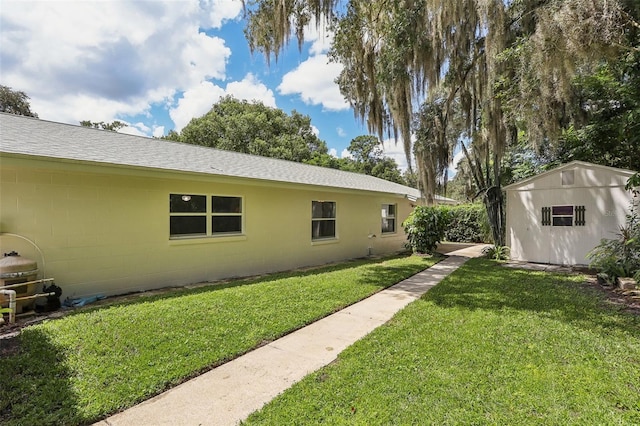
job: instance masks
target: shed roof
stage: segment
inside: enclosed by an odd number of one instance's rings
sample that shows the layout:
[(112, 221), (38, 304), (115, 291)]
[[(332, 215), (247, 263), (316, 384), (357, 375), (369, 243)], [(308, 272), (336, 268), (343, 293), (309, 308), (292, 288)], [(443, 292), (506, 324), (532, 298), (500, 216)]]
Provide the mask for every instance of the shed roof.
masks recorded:
[(559, 173), (563, 171), (579, 168), (588, 169), (597, 169), (627, 178), (631, 176), (635, 173), (634, 171), (595, 164), (577, 160), (576, 160), (563, 164), (555, 168), (536, 175), (511, 184), (502, 188), (505, 190), (516, 190), (532, 182), (540, 179), (546, 176)]
[(419, 190), (371, 176), (277, 159), (246, 154), (165, 140), (124, 134), (85, 127), (54, 122), (10, 114), (0, 113), (0, 154), (83, 162), (95, 164), (124, 166), (133, 168), (170, 171), (308, 185), (396, 194), (413, 199), (422, 197)]

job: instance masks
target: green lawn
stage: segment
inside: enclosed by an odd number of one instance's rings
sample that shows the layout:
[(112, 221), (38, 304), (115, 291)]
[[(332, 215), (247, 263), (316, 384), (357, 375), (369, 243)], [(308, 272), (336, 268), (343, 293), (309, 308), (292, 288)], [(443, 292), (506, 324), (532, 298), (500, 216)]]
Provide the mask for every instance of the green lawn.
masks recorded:
[(0, 359), (0, 425), (69, 425), (89, 423), (155, 395), (165, 389), (340, 309), (431, 266), (437, 260), (411, 256), (382, 260), (363, 260), (302, 272), (275, 275), (188, 291), (184, 291), (86, 311), (24, 329), (20, 337), (21, 350), (18, 354)]
[(448, 425), (492, 424), (505, 425), (531, 424), (544, 425), (640, 425), (640, 318), (623, 314), (606, 305), (598, 294), (581, 285), (583, 277), (508, 269), (486, 260), (474, 258), (384, 325), (343, 352), (335, 363), (309, 376), (249, 418), (246, 424), (293, 425), (311, 424), (400, 425), (419, 424)]

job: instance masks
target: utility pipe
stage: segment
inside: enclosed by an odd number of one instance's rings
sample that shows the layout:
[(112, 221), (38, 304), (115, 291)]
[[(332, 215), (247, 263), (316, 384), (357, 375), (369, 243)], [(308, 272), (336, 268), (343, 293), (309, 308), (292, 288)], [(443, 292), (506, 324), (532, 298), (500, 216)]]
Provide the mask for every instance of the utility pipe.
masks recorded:
[(46, 283), (54, 281), (54, 278), (51, 278), (47, 279), (43, 279), (14, 284), (3, 286), (1, 287), (4, 289), (15, 288), (30, 285), (42, 283)]
[(41, 293), (27, 296), (17, 297), (16, 297), (15, 301), (20, 301), (34, 299), (43, 297), (52, 296), (56, 294), (55, 292), (52, 292), (48, 293)]
[(10, 308), (9, 317), (9, 323), (11, 324), (15, 323), (16, 303), (16, 292), (13, 290), (8, 290), (0, 289), (0, 294), (8, 295), (9, 297), (9, 310)]

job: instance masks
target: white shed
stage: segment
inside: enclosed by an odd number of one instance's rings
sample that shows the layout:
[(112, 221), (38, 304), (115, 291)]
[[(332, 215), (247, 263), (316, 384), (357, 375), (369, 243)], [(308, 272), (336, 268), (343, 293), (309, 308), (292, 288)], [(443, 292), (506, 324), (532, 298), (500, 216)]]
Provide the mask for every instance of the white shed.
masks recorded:
[(627, 180), (635, 172), (578, 161), (574, 161), (559, 167), (505, 187), (506, 195), (506, 240), (512, 260), (565, 265), (586, 265), (590, 262), (585, 256), (604, 238), (615, 239), (620, 226), (624, 225), (631, 205), (632, 193), (624, 189)]

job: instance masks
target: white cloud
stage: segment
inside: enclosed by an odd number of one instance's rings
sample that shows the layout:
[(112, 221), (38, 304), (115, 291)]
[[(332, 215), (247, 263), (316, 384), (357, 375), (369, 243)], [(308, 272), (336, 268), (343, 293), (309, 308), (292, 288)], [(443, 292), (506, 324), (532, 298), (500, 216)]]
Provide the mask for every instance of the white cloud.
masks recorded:
[(402, 140), (400, 138), (397, 142), (394, 138), (383, 140), (383, 146), (384, 156), (394, 159), (398, 165), (399, 169), (402, 171), (408, 170), (408, 165), (403, 144)]
[(348, 158), (353, 159), (353, 156), (346, 148), (342, 150), (342, 152), (338, 156), (337, 149), (333, 148), (330, 148), (328, 152), (329, 155), (335, 158)]
[(127, 126), (118, 130), (119, 133), (127, 134), (137, 136), (146, 136), (149, 134), (145, 132), (134, 126)]
[(31, 98), (32, 109), (43, 119), (74, 123), (85, 118), (94, 121), (110, 121), (119, 116), (147, 114), (153, 104), (163, 103), (211, 78), (222, 80), (226, 79), (226, 64), (231, 52), (223, 39), (203, 33), (201, 29), (218, 28), (224, 20), (237, 18), (241, 11), (241, 3), (235, 0), (189, 1), (138, 1), (98, 2), (28, 1), (2, 0), (0, 11), (2, 30), (0, 34), (0, 73), (4, 84), (27, 93)]
[(209, 19), (200, 25), (206, 28), (220, 28), (225, 20), (231, 20), (237, 18), (242, 10), (242, 2), (238, 0), (201, 0), (202, 8), (211, 12), (208, 14), (202, 14)]
[(312, 44), (309, 50), (310, 55), (318, 55), (327, 52), (330, 48), (334, 38), (334, 33), (326, 28), (326, 24), (318, 26), (314, 17), (305, 29), (304, 36), (304, 42), (311, 42)]
[(155, 137), (162, 137), (165, 133), (165, 127), (163, 126), (154, 126), (153, 129), (152, 135)]
[(201, 116), (211, 109), (212, 105), (218, 101), (225, 93), (223, 89), (206, 80), (184, 92), (182, 96), (178, 101), (177, 106), (169, 111), (170, 116), (175, 125), (175, 130), (179, 132), (183, 127), (187, 125), (192, 118)]
[(337, 135), (341, 137), (345, 137), (346, 135), (346, 133), (343, 128), (339, 127), (336, 129)]
[(272, 91), (256, 78), (253, 74), (248, 73), (242, 81), (231, 82), (227, 84), (226, 90), (208, 81), (204, 81), (193, 87), (185, 91), (178, 101), (176, 106), (170, 108), (169, 113), (175, 125), (174, 130), (179, 131), (188, 124), (191, 119), (202, 116), (211, 109), (212, 105), (218, 102), (220, 98), (226, 95), (231, 95), (240, 100), (255, 101), (259, 101), (267, 106), (276, 107), (275, 98)]
[(249, 73), (245, 77), (244, 79), (238, 82), (232, 82), (226, 85), (226, 94), (232, 95), (238, 99), (252, 101), (259, 101), (268, 106), (276, 108), (275, 96), (272, 91), (264, 84), (257, 79), (253, 74)]
[(300, 97), (306, 104), (317, 105), (322, 105), (324, 109), (334, 111), (345, 110), (349, 108), (349, 104), (344, 99), (334, 81), (338, 76), (342, 69), (342, 65), (337, 63), (329, 63), (327, 55), (322, 54), (308, 58), (295, 69), (284, 75), (281, 83), (277, 89), (280, 94), (285, 95), (300, 95)]
[(312, 124), (310, 126), (313, 134), (317, 137), (319, 137), (320, 133), (320, 131), (317, 127)]

